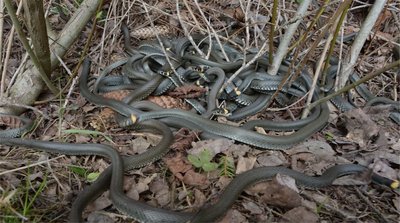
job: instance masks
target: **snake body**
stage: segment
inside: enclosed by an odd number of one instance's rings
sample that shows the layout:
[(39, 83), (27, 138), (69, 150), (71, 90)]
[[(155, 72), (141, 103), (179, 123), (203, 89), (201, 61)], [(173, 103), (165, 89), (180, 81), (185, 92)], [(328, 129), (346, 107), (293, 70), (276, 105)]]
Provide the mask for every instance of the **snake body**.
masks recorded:
[[(167, 62), (163, 50), (153, 44), (143, 44), (137, 49), (127, 46), (130, 58), (113, 64), (104, 70), (95, 84), (93, 92), (89, 90), (88, 82), (90, 70), (90, 62), (87, 58), (84, 62), (79, 85), (80, 92), (91, 103), (108, 107), (118, 112), (117, 121), (121, 126), (140, 131), (149, 131), (164, 135), (159, 144), (152, 149), (137, 156), (122, 158), (112, 147), (96, 144), (75, 144), (39, 141), (14, 138), (20, 136), (31, 124), (27, 121), (22, 128), (0, 131), (0, 144), (30, 147), (46, 151), (74, 155), (98, 155), (110, 158), (112, 165), (103, 172), (96, 182), (85, 189), (74, 202), (70, 218), (71, 222), (81, 222), (81, 212), (92, 199), (109, 188), (112, 201), (117, 209), (129, 215), (140, 222), (205, 222), (214, 221), (226, 212), (244, 188), (253, 183), (269, 179), (278, 173), (291, 176), (302, 186), (315, 188), (329, 186), (336, 178), (345, 175), (367, 171), (365, 166), (350, 164), (337, 165), (327, 169), (320, 177), (312, 177), (284, 167), (259, 167), (236, 176), (226, 188), (217, 203), (196, 213), (177, 212), (154, 207), (127, 197), (123, 192), (123, 171), (141, 167), (162, 157), (167, 151), (173, 139), (171, 131), (165, 123), (178, 127), (186, 127), (199, 130), (210, 136), (223, 137), (264, 149), (285, 149), (308, 138), (327, 124), (329, 113), (327, 104), (323, 103), (306, 119), (293, 122), (250, 122), (241, 128), (219, 123), (209, 119), (217, 108), (217, 102), (223, 98), (237, 100), (238, 94), (231, 94), (236, 87), (249, 97), (258, 99), (248, 101), (249, 106), (236, 109), (231, 117), (242, 117), (262, 111), (270, 98), (270, 92), (276, 90), (281, 77), (270, 77), (265, 73), (256, 77), (249, 77), (253, 72), (248, 70), (232, 83), (231, 90), (219, 94), (219, 89), (231, 71), (238, 69), (243, 64), (244, 58), (233, 54), (238, 54), (232, 46), (225, 49), (229, 56), (226, 61), (222, 56), (221, 49), (215, 48), (210, 58), (206, 59), (187, 51), (191, 51), (187, 38), (175, 44), (167, 39), (164, 44), (173, 49), (166, 54), (172, 61), (172, 67)], [(207, 109), (196, 108), (201, 114), (175, 109), (163, 109), (156, 105), (140, 100), (157, 91), (161, 92), (182, 85), (183, 79), (202, 79), (214, 86), (207, 96)], [(309, 89), (310, 78), (303, 75), (303, 80), (283, 89), (281, 98), (304, 95)], [(97, 93), (117, 88), (120, 83), (126, 88), (135, 88), (134, 93), (125, 98), (123, 102), (111, 99), (106, 99)], [(292, 134), (285, 136), (271, 136), (260, 134), (251, 129), (256, 125), (281, 130), (298, 130)], [(205, 65), (209, 67), (205, 72), (195, 71), (172, 74), (170, 70), (185, 67), (187, 63), (194, 65)], [(106, 77), (112, 70), (123, 65), (122, 72), (129, 77), (129, 80), (117, 77)], [(389, 186), (395, 182), (372, 173), (372, 181)], [(251, 65), (249, 69), (263, 69), (268, 66), (267, 57), (262, 57), (256, 66)], [(212, 46), (213, 42), (203, 40), (199, 37), (195, 41), (202, 41), (203, 47)], [(255, 54), (251, 52), (246, 56), (246, 60), (251, 59)], [(318, 100), (318, 94), (314, 93), (313, 100)], [(126, 36), (128, 31), (123, 27), (123, 31)], [(130, 43), (125, 38), (125, 44)], [(282, 72), (286, 70), (283, 64)]]

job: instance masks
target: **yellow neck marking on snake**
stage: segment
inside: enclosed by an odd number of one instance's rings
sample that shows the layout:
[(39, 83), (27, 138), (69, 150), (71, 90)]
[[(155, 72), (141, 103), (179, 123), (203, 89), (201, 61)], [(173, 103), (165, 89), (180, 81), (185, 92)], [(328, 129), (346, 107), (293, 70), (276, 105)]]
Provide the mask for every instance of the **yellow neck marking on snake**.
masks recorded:
[(390, 185), (391, 188), (394, 189), (398, 189), (400, 185), (400, 182), (398, 180), (394, 180)]
[(241, 91), (237, 88), (235, 88), (235, 93), (237, 96), (241, 95)]
[(133, 124), (136, 123), (137, 120), (137, 116), (133, 114), (131, 114), (130, 118)]

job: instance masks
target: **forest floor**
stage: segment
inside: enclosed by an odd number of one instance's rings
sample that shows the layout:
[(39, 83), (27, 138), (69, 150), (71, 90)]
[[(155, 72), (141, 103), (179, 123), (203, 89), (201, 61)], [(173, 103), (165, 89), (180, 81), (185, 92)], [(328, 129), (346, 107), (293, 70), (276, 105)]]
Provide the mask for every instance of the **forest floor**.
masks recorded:
[[(336, 164), (353, 163), (367, 166), (376, 173), (391, 179), (400, 179), (400, 126), (390, 119), (388, 106), (364, 107), (365, 102), (355, 91), (351, 91), (354, 102), (359, 108), (342, 113), (330, 104), (330, 118), (327, 126), (307, 140), (286, 150), (262, 150), (226, 139), (200, 140), (199, 132), (191, 129), (182, 129), (174, 133), (175, 141), (171, 149), (162, 159), (126, 173), (124, 187), (127, 195), (154, 206), (185, 212), (193, 212), (216, 201), (225, 187), (235, 175), (260, 166), (284, 166), (311, 175), (321, 175), (327, 168)], [(180, 17), (174, 1), (155, 1), (107, 0), (101, 9), (87, 56), (97, 65), (91, 75), (96, 76), (108, 65), (127, 56), (120, 27), (124, 20), (131, 32), (133, 46), (137, 46), (142, 41), (155, 40), (155, 31), (149, 28), (151, 20), (158, 28), (158, 34), (172, 38), (184, 36), (182, 20), (191, 34), (207, 31), (209, 22), (215, 30), (226, 32), (228, 37), (249, 38), (249, 47), (259, 47), (268, 39), (273, 1), (199, 1), (200, 10), (206, 15), (207, 21), (202, 17), (194, 1), (180, 1)], [(219, 222), (398, 222), (400, 218), (400, 192), (386, 186), (370, 183), (367, 173), (357, 177), (352, 176), (335, 181), (335, 185), (318, 189), (310, 189), (295, 185), (292, 179), (279, 175), (269, 181), (258, 183), (246, 189), (239, 197), (231, 208)], [(94, 180), (109, 164), (109, 160), (96, 156), (71, 156), (47, 153), (25, 148), (0, 146), (0, 218), (2, 222), (66, 222), (72, 203), (83, 188)], [(79, 93), (78, 83), (74, 81), (63, 98), (33, 105), (45, 115), (29, 112), (25, 115), (36, 120), (36, 129), (24, 137), (33, 139), (77, 143), (98, 143), (110, 145), (126, 156), (141, 153), (159, 141), (159, 136), (122, 129), (107, 120), (110, 112), (100, 106), (90, 103)], [(381, 14), (359, 56), (355, 70), (361, 77), (394, 61), (393, 46), (400, 34), (400, 2), (391, 0)], [(84, 218), (89, 222), (134, 222), (116, 210), (107, 191), (85, 209)], [(399, 101), (400, 83), (399, 69), (386, 72), (367, 82), (368, 89), (377, 96)], [(63, 14), (52, 1), (45, 1), (45, 8), (49, 10), (48, 19), (55, 32), (61, 30), (66, 22), (65, 17), (69, 17), (78, 7), (75, 0), (62, 1)], [(355, 0), (350, 9), (342, 28), (344, 35), (358, 31), (370, 8), (370, 4)], [(302, 109), (298, 106), (275, 112), (273, 107), (239, 122), (227, 124), (239, 125), (249, 120), (264, 118), (276, 120), (299, 118)], [(89, 23), (77, 41), (63, 59), (66, 68), (74, 71), (92, 28)], [(288, 21), (299, 5), (294, 1), (279, 1), (281, 5), (277, 23), (275, 49)], [(20, 64), (25, 52), (19, 41), (15, 38), (8, 64), (6, 82), (10, 80)], [(195, 167), (188, 156), (206, 148), (208, 152), (202, 154), (209, 163), (219, 166), (208, 171)], [(320, 20), (309, 34), (311, 36), (319, 31), (321, 26), (332, 16), (338, 5), (336, 1), (327, 6)], [(301, 22), (296, 37), (306, 30), (323, 1), (316, 1), (309, 10), (310, 14)], [(68, 72), (61, 65), (54, 73), (54, 82), (61, 86), (68, 82)], [(347, 55), (352, 43), (336, 43), (333, 54), (338, 57)], [(308, 62), (311, 67), (316, 63), (323, 48), (322, 43)], [(311, 37), (299, 52), (303, 56), (315, 39)], [(3, 32), (9, 34), (12, 22), (6, 19)], [(250, 22), (249, 30), (244, 24), (247, 17)], [(40, 100), (45, 100), (49, 97), (45, 91)], [(218, 122), (228, 122), (223, 118), (217, 118)], [(143, 4), (147, 4), (149, 15), (144, 9)], [(250, 2), (249, 8), (245, 17), (246, 6)]]

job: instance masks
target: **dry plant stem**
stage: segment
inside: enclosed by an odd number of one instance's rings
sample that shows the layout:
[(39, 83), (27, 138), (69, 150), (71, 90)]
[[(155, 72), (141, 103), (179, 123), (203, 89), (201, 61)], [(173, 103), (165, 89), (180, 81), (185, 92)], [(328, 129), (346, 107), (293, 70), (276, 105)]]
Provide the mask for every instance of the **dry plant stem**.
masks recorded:
[(28, 1), (22, 1), (23, 3), (24, 11), (26, 18), (25, 20), (28, 28), (29, 33), (35, 54), (39, 62), (42, 66), (47, 76), (50, 77), (51, 73), (51, 66), (49, 44), (49, 39), (48, 41), (46, 22), (44, 17), (43, 0), (30, 0)]
[(65, 155), (60, 155), (60, 156), (46, 160), (45, 160), (30, 164), (29, 165), (17, 168), (0, 172), (0, 176), (2, 175), (9, 174), (14, 172), (19, 171), (30, 168), (43, 164), (47, 163), (51, 161), (57, 160), (61, 158), (65, 157)]
[[(231, 39), (227, 37), (223, 36), (217, 34), (218, 38), (219, 38), (230, 43), (234, 46), (238, 48), (239, 50), (244, 51), (244, 48), (240, 45)], [(166, 12), (161, 10), (158, 8), (151, 5), (147, 5), (150, 9), (155, 10), (161, 14), (165, 15), (166, 16), (173, 17), (174, 15), (166, 13)], [(197, 28), (203, 33), (210, 33), (209, 30), (205, 30), (207, 29), (200, 27), (202, 26), (199, 26), (195, 28)], [(185, 21), (181, 21), (190, 25), (192, 25)]]
[[(1, 15), (4, 15), (4, 5), (3, 0), (0, 0), (0, 73), (2, 73), (2, 65), (3, 67), (2, 59), (3, 41), (3, 36), (4, 20), (4, 16)], [(5, 75), (4, 74), (1, 76), (0, 91), (0, 97), (2, 97), (4, 90)]]
[[(65, 100), (64, 104), (62, 108), (65, 109), (68, 103), (70, 96), (71, 95), (73, 90), (75, 86), (76, 80), (77, 82), (77, 77), (73, 78), (72, 77), (72, 75), (73, 75), (71, 71), (66, 65), (63, 60), (59, 56), (55, 54), (55, 55), (62, 66), (67, 72), (70, 77), (71, 78), (73, 79), (70, 87), (66, 97)], [(61, 131), (61, 128), (60, 129)]]
[(26, 66), (26, 62), (29, 56), (26, 52), (24, 55), (24, 56), (21, 61), (19, 66), (15, 72), (14, 73), (11, 79), (10, 80), (10, 81), (6, 90), (6, 95), (8, 95), (13, 84), (14, 84), (15, 80), (18, 76), (19, 73), (20, 75), (21, 70), (25, 68)]
[[(330, 43), (333, 39), (333, 35), (331, 33), (328, 38), (328, 41), (326, 41), (325, 45), (319, 60), (318, 63), (317, 67), (315, 71), (312, 84), (310, 90), (309, 89), (310, 93), (308, 95), (305, 107), (309, 106), (312, 100), (317, 83), (321, 72), (321, 69), (324, 63), (326, 54), (327, 54), (329, 47)], [(306, 118), (310, 110), (308, 109), (304, 109), (302, 114), (301, 118)]]
[(42, 116), (47, 119), (50, 119), (49, 116), (48, 116), (40, 110), (34, 107), (22, 104), (21, 104), (14, 102), (5, 101), (5, 100), (0, 98), (0, 107), (4, 106), (11, 107), (17, 107), (26, 109), (31, 110), (32, 110), (36, 113), (40, 114)]
[[(322, 71), (323, 75), (321, 85), (324, 86), (325, 84), (327, 72), (326, 72), (329, 66), (329, 64), (330, 58), (333, 52), (336, 41), (340, 30), (343, 24), (344, 20), (345, 19), (350, 6), (351, 5), (348, 5), (343, 12), (336, 26), (336, 28), (333, 37), (330, 41), (331, 42), (329, 50), (325, 61), (328, 61), (324, 64), (323, 73)], [(343, 37), (343, 32), (342, 35)]]
[(269, 65), (268, 72), (271, 75), (276, 75), (279, 69), (281, 63), (283, 59), (288, 52), (288, 47), (293, 36), (296, 30), (302, 19), (307, 11), (308, 6), (309, 6), (312, 1), (313, 0), (303, 0), (300, 4), (297, 11), (295, 15), (295, 22), (289, 25), (280, 43), (275, 56), (273, 60), (273, 63)]
[[(106, 18), (104, 24), (103, 30), (100, 42), (100, 50), (99, 55), (102, 55), (100, 56), (99, 57), (99, 64), (103, 64), (103, 59), (106, 59), (103, 57), (104, 53), (104, 47), (106, 40), (105, 42), (106, 33), (108, 26), (108, 22), (109, 18), (111, 21), (111, 16), (112, 12), (111, 12), (114, 7), (115, 4), (117, 4), (119, 3), (115, 1), (111, 1), (109, 8), (107, 12)], [(113, 44), (113, 41), (110, 43)]]
[[(382, 22), (385, 18), (385, 16), (378, 16), (377, 21), (374, 22), (374, 24), (378, 25), (382, 23)], [(368, 47), (363, 47), (365, 52), (369, 52), (371, 47), (373, 43), (373, 41), (369, 41), (368, 45), (366, 46)], [(389, 5), (392, 1), (393, 0), (389, 0), (384, 6), (384, 7), (381, 11), (385, 12), (387, 9)], [(377, 32), (373, 32), (373, 34), (371, 38), (371, 40), (374, 40), (377, 35)], [(371, 30), (372, 31), (373, 31), (372, 29), (376, 30), (380, 28), (374, 25)]]
[[(104, 39), (106, 39), (110, 38), (110, 36), (114, 35), (114, 34), (119, 31), (115, 31), (120, 29), (120, 24), (121, 26), (122, 21), (124, 21), (127, 16), (128, 18), (129, 12), (135, 4), (136, 2), (136, 0), (135, 0), (131, 2), (128, 8), (125, 13), (121, 16), (120, 17), (119, 21), (114, 24), (114, 28), (108, 32)], [(100, 43), (94, 47), (91, 48), (91, 51), (97, 51), (103, 44), (104, 43)]]
[(307, 28), (306, 30), (301, 36), (298, 41), (296, 41), (291, 47), (290, 45), (289, 51), (293, 50), (295, 47), (299, 46), (301, 49), (305, 42), (304, 41), (315, 25), (319, 20), (321, 16), (327, 7), (330, 1), (331, 0), (325, 0), (324, 4), (318, 11), (313, 19), (311, 23)]
[(250, 46), (250, 25), (249, 16), (250, 8), (252, 1), (250, 0), (247, 1), (247, 4), (245, 8), (243, 0), (239, 0), (240, 6), (243, 12), (246, 12), (244, 13), (245, 19), (245, 26), (246, 36), (245, 47), (247, 50)]
[(346, 7), (351, 4), (352, 0), (346, 0), (340, 4), (338, 8), (332, 16), (331, 18), (326, 24), (324, 28), (318, 36), (300, 63), (298, 67), (294, 76), (297, 77), (303, 69), (308, 59), (314, 52), (319, 43), (321, 42), (322, 38), (324, 38), (326, 34), (335, 20), (335, 18), (338, 18)]
[(63, 90), (63, 91), (66, 89), (73, 78), (77, 76), (79, 68), (83, 62), (83, 61), (87, 54), (89, 48), (91, 44), (91, 41), (95, 32), (97, 24), (98, 18), (96, 15), (101, 11), (101, 8), (103, 4), (103, 0), (101, 0), (97, 2), (99, 2), (96, 10), (92, 27), (91, 32), (90, 32), (84, 47), (82, 52), (78, 63), (72, 73), (71, 78), (71, 79), (69, 79), (68, 83)]
[[(260, 41), (262, 42), (266, 41), (266, 37), (264, 35), (262, 31), (265, 27), (265, 25), (264, 24), (261, 30), (259, 26), (258, 25), (257, 20), (251, 23), (253, 23), (253, 30), (254, 40), (253, 42), (255, 47), (258, 48), (259, 44), (258, 42)], [(254, 18), (258, 18), (259, 16), (260, 10), (260, 6), (262, 5), (261, 1), (258, 1), (257, 3), (256, 10), (255, 8), (256, 13), (254, 17)]]
[[(318, 36), (298, 66), (291, 80), (295, 80), (300, 73), (303, 69), (308, 59), (312, 54), (325, 35), (328, 31), (331, 25), (338, 16), (344, 9), (347, 6), (353, 1), (351, 0), (347, 0), (340, 5), (337, 10), (332, 17), (325, 26), (324, 28)], [(273, 100), (281, 90), (286, 83), (286, 82), (291, 74), (291, 68), (294, 63), (295, 60), (292, 60), (291, 66), (289, 66), (289, 71), (285, 76), (279, 85), (277, 90), (275, 91), (266, 107), (269, 107)], [(300, 47), (295, 53), (295, 57), (296, 59), (300, 51)], [(300, 44), (302, 46), (305, 42), (305, 38)], [(305, 111), (304, 111), (304, 113), (309, 113)]]
[[(77, 29), (81, 30), (85, 27), (86, 23), (90, 20), (91, 16), (100, 10), (103, 0), (100, 1), (96, 0), (86, 0), (86, 4), (82, 2), (81, 6), (74, 15), (68, 22), (66, 26), (59, 35), (59, 45), (62, 47), (55, 47), (51, 49), (52, 63), (52, 67), (59, 64), (59, 61), (57, 57), (61, 57), (66, 53), (66, 49), (62, 46), (71, 45), (76, 38), (77, 38), (79, 33), (75, 32), (73, 26), (78, 26)], [(71, 82), (73, 82), (74, 78), (78, 73), (79, 68), (85, 56), (91, 42), (92, 37), (96, 26), (97, 18), (94, 18), (92, 29), (89, 35), (83, 50), (80, 58), (67, 83), (64, 87), (59, 93), (48, 100), (43, 101), (35, 102), (35, 104), (42, 104), (60, 97), (60, 95), (66, 91), (70, 86)], [(57, 40), (51, 45), (57, 46)], [(85, 23), (80, 22), (81, 18)], [(73, 32), (67, 34), (66, 31)], [(65, 34), (67, 37), (63, 38)], [(60, 43), (65, 43), (61, 45)]]
[[(1, 84), (0, 97), (3, 97), (5, 81), (5, 77), (7, 72), (8, 63), (11, 52), (11, 48), (13, 43), (13, 38), (15, 30), (15, 28), (13, 25), (10, 30), (7, 45), (6, 56), (5, 54), (4, 62), (3, 60), (1, 64), (0, 62), (0, 71), (2, 66), (3, 68), (1, 79)], [(16, 14), (19, 15), (20, 12), (22, 8), (22, 1), (21, 1), (18, 6)], [(3, 11), (0, 15), (5, 15), (4, 14), (4, 2), (1, 0), (2, 2), (1, 10)], [(0, 21), (4, 21), (4, 17), (2, 16)], [(8, 86), (9, 87), (12, 83), (12, 81), (11, 80)], [(1, 35), (3, 35), (3, 32), (1, 32)], [(16, 71), (14, 75), (16, 75), (17, 72)], [(0, 56), (2, 55), (0, 52)], [(2, 27), (1, 31), (3, 29)], [(2, 37), (1, 40), (3, 39)]]
[(339, 87), (343, 87), (346, 83), (351, 73), (352, 73), (362, 48), (369, 34), (373, 27), (383, 8), (387, 1), (385, 0), (381, 0), (379, 1), (375, 1), (361, 27), (352, 45), (349, 53), (344, 60), (341, 74), (340, 78)]
[[(186, 36), (198, 54), (202, 56), (201, 57), (205, 58), (206, 56), (198, 47), (196, 43), (194, 42), (193, 38), (187, 28), (186, 24), (184, 23), (180, 13), (179, 0), (176, 0), (176, 7), (178, 20), (180, 23), (182, 28), (183, 28), (185, 36)], [(195, 19), (195, 17), (186, 0), (184, 0), (185, 5), (194, 20), (197, 21), (197, 19)]]
[[(176, 75), (178, 78), (179, 76), (176, 71), (176, 66), (175, 68), (171, 61), (169, 57), (165, 47), (158, 33), (156, 32), (155, 31), (156, 37), (159, 43), (167, 61), (169, 65), (172, 70)], [(152, 29), (155, 29), (155, 26), (153, 21), (150, 16), (149, 12), (144, 1), (142, 1), (142, 4), (145, 10), (146, 15), (150, 22)]]
[(318, 100), (312, 103), (307, 109), (311, 110), (313, 108), (317, 105), (321, 103), (323, 103), (333, 98), (334, 97), (339, 95), (373, 78), (387, 71), (400, 66), (400, 59), (396, 61), (391, 63), (382, 68), (379, 69), (363, 77), (357, 81), (349, 85), (347, 85), (343, 87), (337, 91)]
[[(295, 47), (297, 46), (296, 50), (295, 50), (293, 58), (289, 66), (288, 72), (287, 73), (284, 79), (285, 80), (282, 84), (281, 88), (277, 88), (279, 89), (279, 92), (283, 86), (286, 82), (292, 72), (292, 71), (295, 66), (295, 62), (296, 62), (298, 57), (306, 42), (307, 42), (306, 39), (316, 23), (318, 22), (322, 14), (325, 10), (330, 0), (325, 0), (324, 4), (318, 11), (316, 16), (308, 27), (304, 33), (297, 42), (292, 45), (289, 50), (290, 51)], [(291, 81), (294, 81), (297, 77), (298, 74), (299, 76), (299, 72), (295, 72), (297, 73), (291, 78)], [(291, 85), (291, 82), (289, 82), (289, 85)]]
[(235, 79), (240, 73), (241, 72), (252, 64), (261, 56), (265, 53), (266, 53), (267, 49), (268, 41), (265, 41), (262, 46), (254, 57), (248, 62), (242, 65), (239, 69), (235, 71), (232, 75), (222, 86), (218, 94), (222, 93), (222, 92), (228, 85), (232, 83), (233, 79)]
[(274, 45), (273, 41), (274, 41), (275, 32), (277, 20), (279, 4), (279, 0), (274, 0), (272, 10), (271, 26), (270, 30), (269, 39), (269, 60), (269, 64), (271, 64), (273, 63)]
[(383, 215), (379, 209), (375, 207), (375, 205), (365, 196), (361, 190), (356, 187), (354, 187), (358, 195), (368, 206), (369, 207), (378, 215), (380, 221), (379, 222), (387, 223), (389, 222), (387, 218)]
[(221, 52), (225, 58), (228, 63), (230, 61), (228, 56), (227, 55), (221, 42), (219, 36), (216, 32), (215, 30), (210, 23), (202, 10), (199, 4), (198, 5), (198, 0), (194, 0), (194, 2), (204, 21), (207, 25), (207, 26), (212, 32), (218, 44), (221, 49)]
[[(192, 18), (195, 23), (195, 27), (199, 27), (200, 29), (201, 25), (194, 14), (193, 11), (187, 1), (188, 0), (183, 0), (184, 4)], [(183, 22), (181, 21), (180, 21), (181, 23)]]
[(32, 62), (38, 70), (40, 76), (47, 86), (51, 92), (55, 95), (59, 92), (57, 88), (52, 84), (48, 76), (47, 75), (45, 70), (40, 62), (31, 48), (19, 22), (14, 9), (12, 5), (10, 0), (4, 0), (5, 5), (7, 9), (9, 15), (12, 21), (19, 38), (23, 45), (25, 49), (28, 53), (30, 57)]

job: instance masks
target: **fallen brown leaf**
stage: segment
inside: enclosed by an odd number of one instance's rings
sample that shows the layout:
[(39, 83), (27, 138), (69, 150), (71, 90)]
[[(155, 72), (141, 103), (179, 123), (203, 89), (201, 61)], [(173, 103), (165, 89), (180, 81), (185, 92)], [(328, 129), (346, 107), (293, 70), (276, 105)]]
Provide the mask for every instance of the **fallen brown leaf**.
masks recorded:
[(296, 207), (287, 212), (283, 215), (281, 221), (279, 222), (286, 222), (295, 223), (302, 222), (313, 223), (317, 223), (319, 218), (318, 217), (316, 214), (308, 210), (304, 207)]
[(184, 175), (182, 181), (183, 179), (183, 182), (189, 185), (198, 186), (208, 186), (210, 183), (206, 176), (202, 174), (196, 172), (192, 169), (189, 169)]
[(183, 180), (183, 175), (189, 170), (193, 169), (193, 167), (189, 162), (188, 164), (187, 158), (182, 155), (181, 153), (177, 153), (174, 157), (168, 157), (164, 159), (164, 161), (166, 164), (168, 168), (173, 174), (176, 177), (181, 180)]

